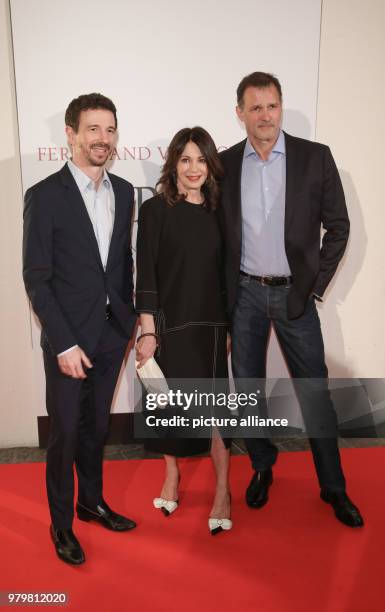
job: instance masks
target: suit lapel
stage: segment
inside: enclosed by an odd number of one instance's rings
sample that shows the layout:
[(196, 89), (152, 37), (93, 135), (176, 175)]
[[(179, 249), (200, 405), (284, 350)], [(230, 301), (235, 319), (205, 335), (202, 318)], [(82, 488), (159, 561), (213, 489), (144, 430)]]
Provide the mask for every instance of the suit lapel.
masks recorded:
[(107, 269), (111, 261), (113, 256), (113, 252), (116, 245), (116, 240), (118, 233), (119, 228), (121, 224), (123, 217), (123, 208), (124, 204), (123, 199), (119, 185), (114, 176), (109, 174), (114, 193), (115, 202), (115, 206), (114, 221), (109, 250), (106, 268)]
[(297, 159), (295, 143), (294, 139), (289, 135), (284, 132), (285, 137), (286, 159), (286, 181), (285, 204), (285, 239), (289, 234), (295, 210), (295, 186), (297, 178)]
[(62, 169), (59, 174), (65, 189), (65, 197), (79, 223), (83, 230), (85, 236), (89, 242), (93, 253), (97, 259), (101, 267), (103, 267), (100, 256), (98, 244), (95, 236), (94, 229), (82, 196), (69, 168), (67, 164)]
[(244, 140), (235, 147), (233, 151), (233, 158), (230, 163), (229, 166), (232, 170), (230, 177), (228, 199), (228, 208), (231, 217), (230, 221), (234, 229), (236, 237), (237, 243), (241, 252), (242, 228), (241, 192), (241, 184), (242, 166), (244, 151), (246, 140)]

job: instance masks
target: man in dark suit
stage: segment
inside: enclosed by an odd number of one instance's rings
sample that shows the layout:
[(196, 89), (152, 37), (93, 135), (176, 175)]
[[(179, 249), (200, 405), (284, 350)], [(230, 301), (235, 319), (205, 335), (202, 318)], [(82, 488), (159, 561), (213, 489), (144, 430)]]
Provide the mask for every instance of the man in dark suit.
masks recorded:
[(47, 490), (52, 522), (50, 531), (58, 556), (70, 564), (81, 564), (85, 559), (83, 551), (72, 530), (74, 493), (73, 463), (75, 463), (78, 480), (77, 514), (80, 520), (95, 521), (112, 531), (125, 531), (135, 527), (135, 523), (111, 510), (102, 497), (102, 463), (103, 447), (109, 424), (109, 414), (114, 391), (126, 349), (136, 321), (132, 300), (133, 289), (131, 243), (131, 228), (135, 193), (131, 184), (104, 169), (115, 143), (117, 126), (116, 109), (112, 101), (100, 94), (87, 94), (74, 99), (67, 108), (65, 119), (67, 136), (72, 152), (72, 159), (60, 170), (27, 190), (25, 197), (23, 255), (23, 275), (27, 292), (42, 327), (41, 340), (45, 365), (47, 410), (50, 417), (50, 435), (47, 454)]
[[(237, 115), (246, 127), (247, 139), (220, 153), (225, 171), (221, 212), (227, 246), (226, 273), (228, 305), (232, 318), (232, 364), (234, 377), (238, 379), (264, 379), (266, 375), (266, 354), (270, 329), (273, 325), (297, 391), (305, 422), (309, 429), (317, 422), (317, 434), (309, 439), (323, 500), (331, 504), (339, 521), (352, 527), (362, 525), (363, 521), (358, 509), (347, 496), (336, 436), (336, 416), (327, 386), (327, 374), (321, 330), (315, 300), (320, 300), (333, 276), (346, 247), (349, 231), (349, 223), (341, 181), (329, 147), (291, 136), (281, 131), (282, 95), (280, 82), (272, 74), (257, 72), (244, 77), (237, 89)], [(250, 507), (261, 508), (268, 500), (268, 490), (273, 480), (272, 467), (277, 457), (277, 448), (267, 437), (245, 439), (254, 473), (246, 493), (246, 501)], [(321, 224), (325, 231), (320, 249)]]

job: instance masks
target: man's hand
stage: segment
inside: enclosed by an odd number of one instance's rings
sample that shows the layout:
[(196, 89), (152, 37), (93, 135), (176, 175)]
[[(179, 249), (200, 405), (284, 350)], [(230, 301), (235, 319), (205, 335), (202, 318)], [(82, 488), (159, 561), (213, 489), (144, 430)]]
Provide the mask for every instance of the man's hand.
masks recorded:
[(83, 368), (83, 365), (88, 368), (93, 368), (92, 363), (84, 352), (80, 347), (74, 347), (73, 349), (58, 357), (58, 364), (60, 369), (62, 373), (68, 376), (72, 377), (76, 379), (85, 379), (86, 375)]
[(136, 346), (136, 361), (139, 362), (138, 368), (141, 368), (154, 354), (157, 347), (156, 340), (154, 336), (147, 336), (140, 339)]

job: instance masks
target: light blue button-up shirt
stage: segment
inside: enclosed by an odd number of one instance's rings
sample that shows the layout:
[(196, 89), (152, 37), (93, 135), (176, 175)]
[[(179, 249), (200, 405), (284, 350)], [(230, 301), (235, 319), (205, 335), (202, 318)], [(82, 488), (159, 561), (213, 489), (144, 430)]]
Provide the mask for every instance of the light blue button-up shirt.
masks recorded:
[[(101, 247), (102, 238), (106, 240), (108, 245), (110, 244), (114, 221), (115, 209), (115, 200), (113, 188), (109, 177), (105, 169), (102, 180), (97, 190), (96, 190), (94, 181), (89, 177), (77, 166), (69, 159), (68, 166), (73, 176), (81, 194), (91, 221), (98, 244), (101, 257), (104, 268), (106, 267), (108, 253), (107, 249)], [(95, 208), (99, 204), (104, 207), (106, 213), (104, 217), (106, 221), (105, 226), (98, 229)], [(102, 231), (104, 236), (99, 236)]]
[(252, 146), (248, 138), (245, 147), (242, 167), (241, 184), (242, 236), (241, 270), (249, 274), (260, 276), (291, 276), (289, 264), (286, 256), (284, 238), (285, 211), (286, 167), (286, 155), (284, 134), (282, 129), (267, 161), (262, 160)]

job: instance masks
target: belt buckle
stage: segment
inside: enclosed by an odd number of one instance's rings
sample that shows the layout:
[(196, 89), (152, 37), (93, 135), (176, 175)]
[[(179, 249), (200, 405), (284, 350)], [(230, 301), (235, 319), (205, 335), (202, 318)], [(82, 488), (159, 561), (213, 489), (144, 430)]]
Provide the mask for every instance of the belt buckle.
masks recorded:
[(269, 286), (269, 281), (272, 281), (273, 277), (271, 276), (264, 276), (262, 277), (261, 278), (261, 285), (264, 286)]

